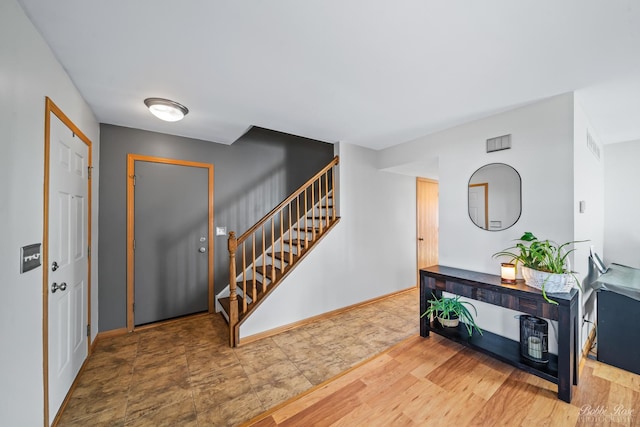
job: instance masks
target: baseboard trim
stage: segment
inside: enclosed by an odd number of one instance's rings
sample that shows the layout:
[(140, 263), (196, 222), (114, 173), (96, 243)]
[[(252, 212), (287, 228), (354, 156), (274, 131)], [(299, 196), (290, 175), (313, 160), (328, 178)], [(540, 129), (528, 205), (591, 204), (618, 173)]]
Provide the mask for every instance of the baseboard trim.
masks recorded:
[[(57, 427), (64, 412), (70, 400), (72, 395), (75, 390), (82, 375), (86, 367), (89, 360), (90, 354), (88, 354), (83, 363), (70, 387), (57, 413), (52, 422), (51, 427)], [(95, 339), (92, 347), (95, 345)], [(46, 419), (45, 422), (46, 425)]]
[(583, 348), (581, 354), (578, 371), (578, 375), (580, 375), (583, 369), (586, 360), (596, 338), (596, 329), (595, 325), (592, 325), (590, 332)]
[(200, 313), (192, 314), (183, 316), (176, 318), (160, 321), (154, 323), (148, 324), (142, 326), (134, 327), (133, 332), (139, 332), (147, 330), (156, 328), (158, 327), (191, 319), (211, 315), (217, 313), (202, 312)]
[(96, 335), (96, 336), (93, 343), (93, 347), (95, 348), (97, 342), (100, 340), (107, 338), (111, 338), (119, 336), (126, 335), (128, 332), (126, 327), (122, 328), (100, 332)]
[[(190, 319), (204, 316), (208, 316), (215, 313), (202, 312), (173, 319), (166, 320), (138, 327), (135, 327), (132, 333), (145, 331), (146, 330), (155, 328), (169, 324), (179, 322)], [(92, 345), (92, 350), (95, 349), (96, 344), (99, 340), (107, 338), (111, 338), (121, 336), (130, 333), (125, 326), (124, 328), (121, 328), (100, 332), (97, 334)]]
[(409, 288), (398, 291), (358, 303), (305, 319), (286, 325), (245, 337), (238, 340), (237, 345), (238, 347), (266, 338), (306, 325), (324, 319), (361, 307), (371, 304), (405, 293), (415, 291), (416, 287), (412, 286)]

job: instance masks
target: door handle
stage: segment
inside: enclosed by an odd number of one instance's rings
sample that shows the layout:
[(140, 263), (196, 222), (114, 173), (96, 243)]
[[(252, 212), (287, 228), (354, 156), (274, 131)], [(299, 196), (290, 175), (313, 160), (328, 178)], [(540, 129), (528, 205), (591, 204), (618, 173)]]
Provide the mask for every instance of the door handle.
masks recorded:
[(55, 272), (59, 267), (57, 263), (57, 262), (53, 261), (55, 262), (52, 263), (51, 270)]
[(65, 291), (67, 287), (67, 284), (64, 282), (60, 283), (60, 285), (54, 282), (51, 287), (51, 292), (54, 293), (59, 289), (61, 291)]
[(206, 248), (204, 247), (200, 247), (199, 250), (200, 253), (204, 253), (206, 252)]

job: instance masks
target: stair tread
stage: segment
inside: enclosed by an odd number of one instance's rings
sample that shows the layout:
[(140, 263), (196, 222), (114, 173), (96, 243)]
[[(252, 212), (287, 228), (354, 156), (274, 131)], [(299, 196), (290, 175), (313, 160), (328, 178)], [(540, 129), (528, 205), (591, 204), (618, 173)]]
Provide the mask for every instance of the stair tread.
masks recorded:
[[(256, 287), (256, 294), (258, 300), (263, 293), (263, 291), (262, 281), (260, 278), (256, 277), (255, 285)], [(252, 299), (253, 299), (253, 278), (249, 278), (251, 279), (247, 279), (247, 287), (246, 292), (248, 296)], [(266, 290), (268, 290), (271, 283), (267, 283), (266, 286)], [(242, 281), (239, 281), (238, 284), (242, 283)], [(252, 304), (254, 302), (252, 302), (248, 304)]]
[[(230, 302), (230, 297), (222, 297), (224, 298), (219, 298), (218, 301), (227, 315), (229, 315), (231, 303)], [(237, 296), (238, 312), (239, 313), (241, 313), (242, 307), (242, 302), (243, 298), (241, 296)]]
[[(268, 264), (267, 266), (266, 264), (266, 271), (267, 279), (271, 280), (272, 269), (272, 265)], [(282, 270), (276, 266), (275, 269), (276, 276), (274, 281), (278, 281), (282, 276)], [(262, 274), (262, 265), (258, 266), (256, 266), (256, 270), (261, 276)]]
[[(262, 286), (262, 280), (261, 278), (256, 276), (255, 282), (256, 280), (256, 286)], [(246, 280), (247, 286), (252, 286), (253, 282), (253, 278), (247, 278)], [(237, 279), (237, 284), (239, 287), (243, 283), (243, 279), (239, 279), (238, 281)], [(258, 271), (258, 267), (256, 267), (256, 269), (257, 273), (261, 273), (261, 271)]]
[(293, 245), (295, 248), (298, 244), (299, 241), (300, 246), (304, 248), (305, 244), (304, 239), (300, 239), (298, 242), (298, 239), (295, 239), (291, 240), (287, 239), (282, 242), (289, 245)]
[(294, 254), (292, 256), (294, 260), (298, 258), (299, 255), (295, 254), (290, 251), (283, 251), (282, 253), (279, 251), (274, 252), (276, 253), (270, 252), (266, 254), (278, 260), (282, 260), (283, 256), (285, 262), (289, 262), (289, 255), (290, 253)]

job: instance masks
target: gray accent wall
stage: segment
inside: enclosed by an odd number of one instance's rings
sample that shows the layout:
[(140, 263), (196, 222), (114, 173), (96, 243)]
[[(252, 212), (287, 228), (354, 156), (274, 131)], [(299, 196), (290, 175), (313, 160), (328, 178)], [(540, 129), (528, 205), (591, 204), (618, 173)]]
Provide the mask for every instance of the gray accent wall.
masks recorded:
[[(99, 331), (105, 331), (126, 327), (126, 162), (128, 153), (214, 164), (214, 226), (223, 226), (239, 235), (261, 218), (332, 159), (334, 148), (331, 144), (260, 128), (253, 128), (232, 145), (227, 145), (111, 125), (101, 124), (100, 129), (99, 250)], [(214, 240), (214, 285), (216, 294), (228, 284), (227, 236), (212, 236)]]

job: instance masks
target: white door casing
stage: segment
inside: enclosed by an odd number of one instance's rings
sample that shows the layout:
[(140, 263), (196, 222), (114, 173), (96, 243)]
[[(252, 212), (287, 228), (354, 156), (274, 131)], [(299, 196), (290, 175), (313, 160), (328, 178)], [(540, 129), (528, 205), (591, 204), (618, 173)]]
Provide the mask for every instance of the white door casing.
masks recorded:
[[(136, 247), (135, 237), (138, 233), (135, 228), (136, 218), (136, 205), (135, 201), (136, 187), (136, 164), (151, 163), (178, 166), (186, 166), (206, 170), (208, 185), (206, 200), (208, 210), (206, 224), (207, 229), (205, 241), (200, 240), (197, 246), (191, 245), (194, 251), (205, 249), (198, 256), (206, 254), (208, 268), (207, 272), (208, 294), (206, 298), (208, 302), (208, 313), (214, 313), (214, 270), (214, 242), (213, 238), (214, 208), (214, 172), (212, 164), (142, 155), (130, 153), (127, 157), (127, 278), (127, 330), (131, 332), (139, 322), (134, 319), (134, 310), (136, 291), (134, 284), (136, 275), (136, 257), (134, 256)], [(178, 212), (174, 214), (181, 217), (182, 213)], [(182, 206), (183, 209), (188, 209), (188, 206)], [(198, 236), (205, 236), (204, 233)], [(151, 247), (156, 246), (151, 243)]]
[(53, 422), (68, 392), (88, 355), (88, 340), (87, 333), (88, 323), (89, 273), (89, 226), (90, 220), (89, 201), (90, 197), (89, 186), (90, 161), (89, 146), (54, 113), (49, 112), (49, 130), (48, 223), (48, 236), (46, 240), (46, 283), (48, 332), (45, 351), (47, 355), (48, 402), (47, 409), (49, 426)]

